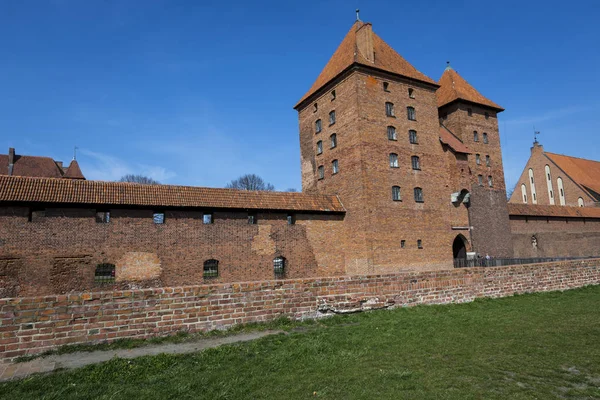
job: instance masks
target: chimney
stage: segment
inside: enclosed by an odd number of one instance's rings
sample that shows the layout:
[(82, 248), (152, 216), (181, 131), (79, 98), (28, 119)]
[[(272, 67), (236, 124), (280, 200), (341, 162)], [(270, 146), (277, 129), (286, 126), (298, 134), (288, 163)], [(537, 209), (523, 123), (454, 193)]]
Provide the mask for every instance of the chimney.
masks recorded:
[(13, 171), (15, 158), (15, 149), (13, 148), (9, 148), (8, 157), (8, 175), (11, 176), (13, 175)]
[(543, 153), (544, 151), (543, 145), (539, 144), (539, 143), (536, 139), (533, 144), (533, 147), (531, 147), (531, 154), (538, 153)]
[(356, 41), (358, 53), (369, 62), (374, 63), (375, 61), (375, 57), (373, 43), (373, 37), (372, 26), (370, 23), (366, 23), (357, 30), (356, 35)]

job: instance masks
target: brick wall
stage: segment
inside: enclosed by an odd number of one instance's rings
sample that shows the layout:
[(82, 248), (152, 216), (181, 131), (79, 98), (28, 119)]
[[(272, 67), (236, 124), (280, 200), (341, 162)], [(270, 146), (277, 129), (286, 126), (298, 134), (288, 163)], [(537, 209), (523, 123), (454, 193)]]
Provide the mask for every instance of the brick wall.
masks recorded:
[[(110, 222), (106, 224), (95, 222), (95, 209), (47, 207), (44, 216), (35, 217), (28, 223), (28, 207), (0, 207), (0, 297), (8, 297), (55, 294), (100, 289), (94, 281), (95, 267), (100, 263), (110, 263), (116, 266), (116, 281), (113, 286), (103, 290), (169, 286), (195, 284), (274, 279), (273, 258), (280, 256), (286, 257), (286, 278), (343, 275), (344, 252), (333, 238), (343, 221), (343, 215), (327, 214), (296, 214), (296, 225), (287, 225), (287, 213), (269, 212), (258, 212), (256, 225), (248, 224), (247, 213), (240, 211), (214, 212), (214, 224), (203, 224), (202, 211), (166, 210), (164, 224), (154, 224), (151, 210), (129, 209), (112, 209)], [(203, 262), (209, 259), (219, 260), (219, 278), (203, 279)]]
[(352, 276), (222, 284), (122, 291), (100, 292), (21, 298), (0, 299), (0, 357), (9, 359), (28, 354), (34, 354), (60, 345), (113, 340), (120, 338), (141, 338), (172, 333), (180, 330), (197, 331), (226, 328), (236, 324), (271, 320), (280, 316), (295, 318), (314, 318), (328, 314), (387, 307), (468, 302), (480, 297), (502, 297), (517, 293), (562, 290), (600, 283), (600, 260), (590, 260), (507, 267), (460, 269), (456, 270), (378, 275)]

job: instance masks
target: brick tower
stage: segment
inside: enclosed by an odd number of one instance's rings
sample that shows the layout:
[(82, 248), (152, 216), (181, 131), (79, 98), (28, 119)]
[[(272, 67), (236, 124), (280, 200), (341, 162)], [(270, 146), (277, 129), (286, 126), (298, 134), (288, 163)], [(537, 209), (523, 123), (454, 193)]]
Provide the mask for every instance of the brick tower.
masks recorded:
[[(295, 107), (299, 116), (303, 192), (338, 194), (347, 211), (342, 232), (332, 233), (330, 241), (343, 241), (346, 273), (386, 272), (404, 268), (415, 269), (447, 268), (452, 266), (453, 246), (456, 240), (464, 244), (460, 254), (472, 250), (469, 228), (469, 215), (463, 197), (471, 188), (463, 190), (472, 179), (468, 172), (469, 150), (458, 136), (440, 126), (437, 93), (440, 85), (417, 70), (374, 33), (371, 24), (356, 21), (312, 86)], [(497, 185), (504, 190), (503, 178), (500, 173)]]

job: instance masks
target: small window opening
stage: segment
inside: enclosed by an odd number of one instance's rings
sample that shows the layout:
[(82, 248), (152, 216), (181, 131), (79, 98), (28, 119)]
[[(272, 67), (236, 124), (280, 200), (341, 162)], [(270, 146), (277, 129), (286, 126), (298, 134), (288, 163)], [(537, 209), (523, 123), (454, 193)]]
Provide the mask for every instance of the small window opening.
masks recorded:
[(394, 117), (394, 104), (390, 102), (386, 102), (385, 104), (386, 110), (386, 115), (389, 117)]
[(99, 285), (107, 284), (111, 284), (115, 282), (115, 265), (110, 263), (101, 263), (97, 264), (94, 275), (94, 280), (95, 284), (101, 284)]
[(487, 133), (483, 133), (483, 142), (484, 144), (488, 144), (489, 143), (488, 141), (488, 137)]
[(296, 221), (296, 218), (294, 214), (287, 214), (287, 224), (290, 225), (294, 225)]
[(322, 141), (320, 140), (318, 141), (317, 142), (317, 155), (322, 154), (323, 150)]
[(257, 224), (257, 214), (255, 213), (249, 213), (248, 216), (248, 224), (252, 225)]
[(423, 249), (423, 246), (422, 241), (423, 240), (419, 239), (417, 241), (417, 248), (419, 249)]
[(334, 89), (331, 93), (331, 99), (332, 101), (336, 99), (336, 92)]
[(415, 97), (414, 93), (414, 89), (410, 88), (408, 90), (408, 94), (411, 99), (414, 99)]
[(417, 133), (415, 130), (409, 130), (409, 142), (412, 144), (418, 144)]
[(399, 166), (398, 159), (398, 155), (394, 153), (391, 153), (389, 156), (389, 163), (391, 168), (398, 168)]
[(153, 215), (153, 222), (156, 224), (164, 224), (165, 220), (165, 213), (163, 212), (154, 212)]
[(393, 126), (388, 126), (387, 129), (388, 140), (392, 140), (393, 141), (397, 140), (396, 128)]
[(333, 160), (332, 163), (332, 174), (336, 175), (339, 171), (339, 169), (338, 160)]
[(420, 160), (418, 156), (413, 156), (411, 157), (412, 169), (415, 170), (420, 170)]
[(211, 213), (204, 213), (203, 216), (203, 223), (206, 224), (212, 224), (213, 222), (213, 214)]
[(316, 103), (314, 103), (313, 113), (316, 113), (318, 110), (318, 104)]
[(488, 186), (491, 187), (493, 186), (493, 180), (492, 176), (488, 176)]
[(101, 210), (103, 211), (97, 210), (95, 216), (96, 223), (109, 223), (110, 221), (110, 212), (106, 210)]
[(401, 188), (398, 186), (393, 186), (392, 189), (392, 200), (395, 201), (401, 201), (401, 191), (400, 193)]
[(418, 203), (424, 202), (422, 188), (418, 187), (417, 187), (415, 188), (414, 189), (414, 198), (415, 202), (420, 202)]
[(383, 82), (383, 89), (385, 92), (389, 92), (389, 83), (387, 82)]
[(274, 273), (275, 277), (280, 277), (280, 278), (285, 276), (285, 269), (286, 259), (283, 257), (279, 256), (274, 259), (273, 262)]
[(335, 111), (331, 111), (329, 114), (329, 124), (331, 125), (335, 124), (336, 120), (336, 115)]
[(489, 119), (489, 113), (487, 112), (485, 112), (485, 118), (486, 120)]
[(405, 248), (406, 242), (406, 240), (401, 240), (400, 246), (401, 248)]
[(479, 165), (481, 164), (481, 159), (480, 154), (476, 154), (476, 164)]
[(203, 269), (203, 277), (206, 278), (215, 278), (219, 276), (218, 267), (219, 261), (214, 259), (209, 259), (204, 262)]
[(473, 134), (473, 138), (474, 142), (478, 142), (479, 140), (478, 132), (476, 131), (474, 131)]
[(489, 155), (486, 155), (486, 166), (489, 167), (491, 166), (491, 160)]
[(407, 114), (408, 120), (416, 121), (416, 112), (414, 107), (409, 106), (408, 108), (407, 106)]
[(467, 109), (468, 115), (469, 117), (472, 116), (472, 109), (470, 108)]
[(322, 129), (322, 126), (321, 119), (318, 119), (315, 123), (315, 131), (316, 133), (320, 133)]
[(324, 168), (323, 166), (319, 166), (318, 169), (318, 179), (324, 179)]
[(482, 175), (478, 175), (478, 182), (479, 186), (482, 186), (483, 184), (483, 177)]
[(330, 136), (331, 146), (332, 149), (336, 147), (337, 147), (337, 136), (335, 133)]

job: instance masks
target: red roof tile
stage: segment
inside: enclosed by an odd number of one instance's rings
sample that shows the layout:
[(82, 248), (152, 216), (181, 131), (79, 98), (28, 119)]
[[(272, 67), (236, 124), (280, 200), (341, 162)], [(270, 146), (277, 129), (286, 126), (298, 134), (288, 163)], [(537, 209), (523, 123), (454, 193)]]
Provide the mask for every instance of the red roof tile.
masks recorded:
[(356, 21), (351, 28), (307, 93), (299, 100), (295, 107), (298, 107), (301, 103), (342, 72), (347, 68), (353, 64), (358, 64), (376, 68), (437, 86), (436, 82), (416, 69), (394, 50), (376, 34), (372, 33), (372, 43), (375, 54), (375, 58), (374, 62), (370, 61), (358, 51), (357, 44), (357, 32), (362, 29), (372, 29), (370, 23), (364, 23), (360, 21)]
[(562, 206), (558, 207), (553, 205), (533, 205), (513, 203), (508, 203), (508, 207), (509, 215), (524, 216), (558, 217), (598, 218), (600, 218), (600, 207), (576, 207)]
[[(585, 189), (589, 191), (590, 189), (596, 193), (600, 193), (600, 162), (558, 154), (543, 152), (549, 158), (574, 181)], [(593, 197), (597, 197), (592, 193), (590, 193)]]
[(457, 137), (452, 133), (444, 126), (440, 126), (440, 130), (439, 137), (440, 141), (445, 144), (452, 148), (455, 152), (460, 153), (471, 154), (470, 149)]
[(119, 205), (159, 207), (191, 207), (276, 210), (327, 212), (346, 212), (337, 196), (313, 195), (302, 193), (245, 191), (241, 190), (165, 185), (148, 185), (132, 183), (110, 182), (79, 180), (0, 176), (0, 202), (53, 203), (66, 204)]
[(77, 179), (85, 179), (85, 178), (82, 173), (77, 161), (73, 160), (65, 172), (63, 176), (64, 178)]
[(440, 88), (436, 92), (439, 108), (454, 101), (459, 99), (486, 106), (501, 111), (505, 110), (497, 104), (486, 98), (482, 95), (453, 69), (449, 67), (447, 67), (439, 81)]

